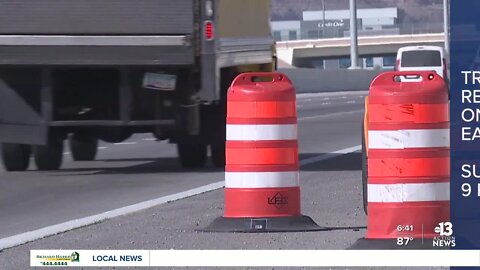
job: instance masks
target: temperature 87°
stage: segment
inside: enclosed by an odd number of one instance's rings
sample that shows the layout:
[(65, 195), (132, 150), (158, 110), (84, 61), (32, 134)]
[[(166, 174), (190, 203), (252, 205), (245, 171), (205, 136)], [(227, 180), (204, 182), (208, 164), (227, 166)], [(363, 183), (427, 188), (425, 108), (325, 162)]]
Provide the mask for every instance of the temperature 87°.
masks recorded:
[(407, 246), (409, 243), (410, 242), (414, 240), (414, 238), (412, 237), (398, 237), (397, 240), (397, 245), (400, 246)]

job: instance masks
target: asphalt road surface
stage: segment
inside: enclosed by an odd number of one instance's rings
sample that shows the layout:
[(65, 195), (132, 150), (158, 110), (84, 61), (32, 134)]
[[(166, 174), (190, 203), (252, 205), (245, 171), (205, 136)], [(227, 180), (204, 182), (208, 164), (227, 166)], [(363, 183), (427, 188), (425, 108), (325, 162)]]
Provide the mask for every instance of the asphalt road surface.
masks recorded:
[[(68, 151), (64, 155), (64, 165), (60, 171), (52, 172), (30, 171), (10, 174), (0, 169), (0, 245), (22, 237), (40, 237), (45, 234), (59, 233), (0, 251), (0, 269), (26, 269), (29, 264), (29, 250), (34, 249), (275, 249), (347, 249), (366, 233), (366, 219), (362, 204), (360, 152), (360, 136), (365, 92), (340, 93), (306, 94), (298, 96), (299, 135), (301, 168), (302, 213), (309, 216), (327, 230), (317, 232), (244, 234), (240, 233), (208, 233), (196, 231), (207, 226), (223, 213), (223, 191), (220, 184), (224, 178), (223, 171), (215, 169), (210, 165), (205, 169), (194, 171), (182, 170), (176, 158), (175, 147), (165, 142), (157, 142), (148, 135), (137, 135), (122, 144), (102, 144), (97, 161), (88, 162), (73, 162)], [(93, 224), (70, 230), (66, 226), (84, 220), (95, 220), (95, 214), (97, 219), (116, 216)]]

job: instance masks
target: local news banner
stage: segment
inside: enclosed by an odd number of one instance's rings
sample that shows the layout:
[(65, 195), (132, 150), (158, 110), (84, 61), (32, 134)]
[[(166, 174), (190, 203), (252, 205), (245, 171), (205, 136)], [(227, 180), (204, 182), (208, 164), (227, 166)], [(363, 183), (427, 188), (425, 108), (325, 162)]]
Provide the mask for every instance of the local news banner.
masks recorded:
[(450, 220), (440, 224), (438, 229), (444, 239), (446, 249), (416, 250), (337, 250), (288, 250), (288, 245), (278, 250), (117, 250), (31, 250), (31, 266), (148, 266), (304, 266), (391, 266), (451, 266), (451, 269), (462, 269), (466, 267), (480, 267), (480, 1), (464, 0), (451, 0), (450, 5), (450, 50), (448, 54), (450, 71), (448, 78), (450, 99), (450, 147), (451, 153), (450, 206)]

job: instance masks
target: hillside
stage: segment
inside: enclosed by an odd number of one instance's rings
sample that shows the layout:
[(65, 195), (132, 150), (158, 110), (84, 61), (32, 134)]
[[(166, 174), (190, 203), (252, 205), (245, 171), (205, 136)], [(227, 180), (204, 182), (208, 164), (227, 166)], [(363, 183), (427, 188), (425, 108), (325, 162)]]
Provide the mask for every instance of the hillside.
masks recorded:
[[(364, 8), (399, 7), (399, 23), (404, 24), (441, 23), (443, 20), (443, 0), (357, 0), (357, 8)], [(302, 16), (302, 12), (306, 10), (322, 10), (322, 0), (272, 0), (273, 13), (271, 18), (274, 20), (300, 20)], [(325, 9), (329, 10), (348, 9), (349, 5), (349, 0), (325, 0)]]

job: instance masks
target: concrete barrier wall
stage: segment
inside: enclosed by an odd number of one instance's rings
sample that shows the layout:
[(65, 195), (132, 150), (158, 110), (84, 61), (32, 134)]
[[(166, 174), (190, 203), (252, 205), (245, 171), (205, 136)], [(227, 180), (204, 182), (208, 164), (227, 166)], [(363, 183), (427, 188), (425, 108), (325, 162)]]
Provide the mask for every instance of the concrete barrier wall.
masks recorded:
[(297, 93), (311, 93), (324, 92), (347, 91), (364, 91), (369, 89), (370, 84), (375, 77), (383, 71), (379, 70), (349, 70), (347, 69), (331, 70), (309, 69), (305, 68), (289, 68), (285, 69), (279, 69), (279, 71), (285, 73), (294, 83)]

